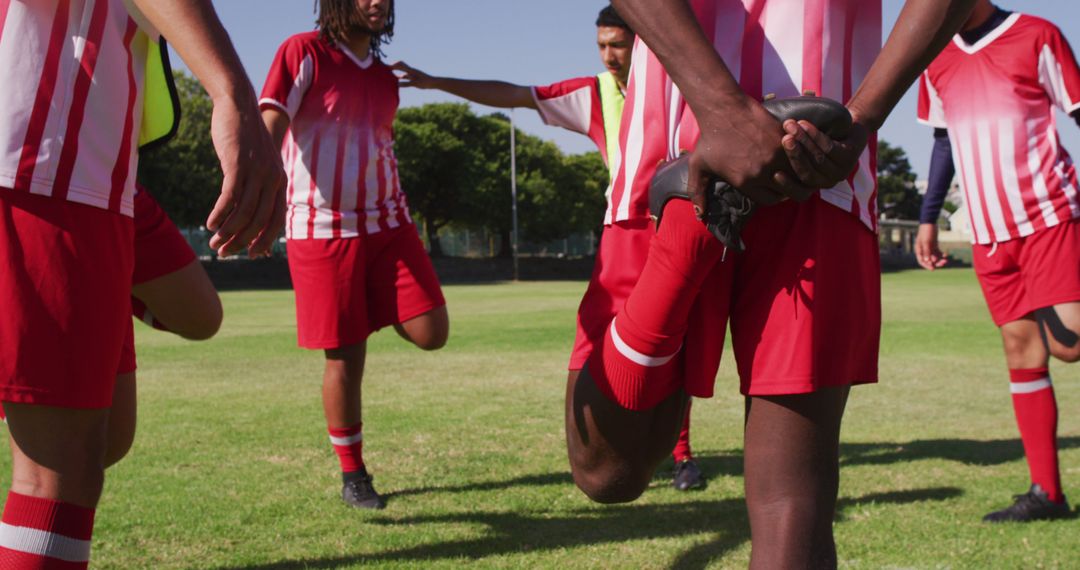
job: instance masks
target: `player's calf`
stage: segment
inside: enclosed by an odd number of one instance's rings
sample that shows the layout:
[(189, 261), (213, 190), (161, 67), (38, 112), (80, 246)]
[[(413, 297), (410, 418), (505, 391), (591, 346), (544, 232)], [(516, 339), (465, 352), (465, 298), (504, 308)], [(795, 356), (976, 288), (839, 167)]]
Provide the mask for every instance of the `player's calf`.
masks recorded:
[(443, 305), (412, 319), (393, 325), (399, 336), (425, 351), (433, 351), (441, 349), (446, 345), (449, 335), (449, 320), (447, 308)]

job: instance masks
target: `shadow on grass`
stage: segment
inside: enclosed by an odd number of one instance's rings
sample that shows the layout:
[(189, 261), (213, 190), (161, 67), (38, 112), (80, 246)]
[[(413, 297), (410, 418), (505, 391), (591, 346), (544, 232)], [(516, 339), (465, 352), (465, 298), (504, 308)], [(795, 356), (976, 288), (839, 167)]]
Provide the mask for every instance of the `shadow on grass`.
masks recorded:
[(439, 487), (430, 486), (411, 489), (405, 489), (384, 494), (385, 499), (392, 499), (415, 495), (420, 495), (438, 493), (456, 493), (476, 491), (488, 491), (501, 490), (516, 487), (532, 487), (552, 485), (574, 485), (571, 475), (568, 470), (564, 472), (527, 475), (503, 481), (490, 481), (473, 483), (462, 485)]
[[(484, 537), (420, 545), (386, 552), (232, 567), (228, 570), (330, 569), (346, 565), (382, 562), (395, 562), (411, 565), (435, 561), (476, 561), (491, 557), (609, 544), (613, 545), (628, 541), (666, 539), (700, 534), (705, 528), (716, 531), (708, 540), (693, 546), (672, 561), (673, 568), (690, 570), (705, 567), (749, 541), (749, 527), (743, 499), (739, 498), (658, 505), (627, 505), (578, 509), (558, 516), (549, 516), (542, 512), (470, 512), (376, 520), (372, 524), (402, 527), (421, 525), (462, 524), (483, 525), (486, 529)], [(857, 506), (873, 504), (903, 504), (946, 500), (962, 495), (960, 488), (941, 487), (871, 494), (862, 497), (840, 499), (837, 520), (844, 520), (846, 510)]]
[[(1001, 464), (1022, 459), (1024, 455), (1022, 443), (1019, 439), (994, 440), (946, 439), (933, 439), (893, 443), (854, 443), (841, 445), (841, 466), (864, 465), (883, 465), (908, 462), (925, 459), (945, 459), (972, 465), (988, 466)], [(1063, 437), (1058, 440), (1059, 450), (1063, 450), (1080, 447), (1080, 437)]]

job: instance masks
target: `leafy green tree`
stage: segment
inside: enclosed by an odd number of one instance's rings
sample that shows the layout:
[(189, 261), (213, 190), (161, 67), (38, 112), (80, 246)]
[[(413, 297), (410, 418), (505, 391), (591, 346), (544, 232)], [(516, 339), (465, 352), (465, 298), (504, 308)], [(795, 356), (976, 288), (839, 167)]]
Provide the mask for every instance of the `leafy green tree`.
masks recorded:
[(890, 219), (918, 220), (921, 200), (915, 185), (916, 176), (912, 169), (905, 151), (882, 140), (878, 145), (877, 165), (878, 183), (878, 203), (879, 211)]
[(203, 225), (220, 192), (222, 181), (220, 166), (210, 135), (210, 129), (213, 107), (209, 96), (197, 81), (183, 72), (173, 71), (182, 109), (179, 129), (175, 137), (166, 145), (141, 154), (138, 179), (154, 196), (177, 225), (184, 227), (198, 227)]

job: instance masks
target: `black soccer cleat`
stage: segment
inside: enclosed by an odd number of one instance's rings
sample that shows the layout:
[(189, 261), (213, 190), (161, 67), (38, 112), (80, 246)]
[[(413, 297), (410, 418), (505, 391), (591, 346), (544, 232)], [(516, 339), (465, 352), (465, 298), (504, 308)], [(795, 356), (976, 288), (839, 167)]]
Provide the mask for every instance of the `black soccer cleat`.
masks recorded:
[[(705, 222), (710, 232), (725, 246), (738, 252), (745, 250), (740, 231), (753, 214), (756, 205), (749, 198), (727, 183), (719, 179), (711, 181), (707, 190)], [(781, 122), (791, 119), (805, 120), (817, 126), (822, 132), (835, 139), (845, 138), (852, 127), (852, 118), (846, 107), (834, 100), (811, 96), (766, 100), (762, 106)], [(689, 171), (689, 155), (684, 155), (661, 167), (651, 181), (649, 195), (650, 212), (659, 226), (664, 208), (669, 200), (676, 198), (688, 200), (687, 186)]]
[(357, 472), (345, 474), (342, 492), (342, 498), (345, 503), (356, 508), (379, 510), (384, 509), (386, 505), (385, 500), (375, 490), (372, 483), (373, 477), (367, 473), (366, 469)]
[(692, 459), (686, 459), (676, 464), (674, 470), (674, 476), (672, 484), (673, 488), (680, 491), (687, 491), (693, 489), (703, 489), (705, 486), (705, 479), (697, 463)]
[(1067, 501), (1063, 499), (1061, 503), (1055, 503), (1049, 499), (1047, 493), (1037, 484), (1033, 484), (1027, 493), (1014, 496), (1014, 503), (1010, 506), (998, 511), (990, 513), (983, 517), (983, 521), (992, 523), (1005, 522), (1024, 522), (1064, 518), (1071, 516), (1071, 511)]

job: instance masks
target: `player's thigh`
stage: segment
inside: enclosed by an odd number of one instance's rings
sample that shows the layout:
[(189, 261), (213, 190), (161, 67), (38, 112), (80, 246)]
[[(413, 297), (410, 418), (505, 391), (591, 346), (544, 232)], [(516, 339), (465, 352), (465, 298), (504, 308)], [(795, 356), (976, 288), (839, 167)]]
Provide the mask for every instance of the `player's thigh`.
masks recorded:
[(392, 324), (402, 337), (424, 350), (435, 350), (445, 345), (449, 335), (449, 319), (441, 286), (433, 265), (414, 227), (410, 225), (392, 230), (372, 238), (369, 251), (368, 282), (368, 300), (370, 324), (373, 331)]
[(144, 302), (152, 314), (168, 328), (172, 331), (187, 338), (198, 339), (206, 339), (216, 334), (221, 324), (223, 313), (220, 297), (206, 272), (198, 260), (193, 260), (177, 270), (143, 283), (132, 285), (132, 294)]

